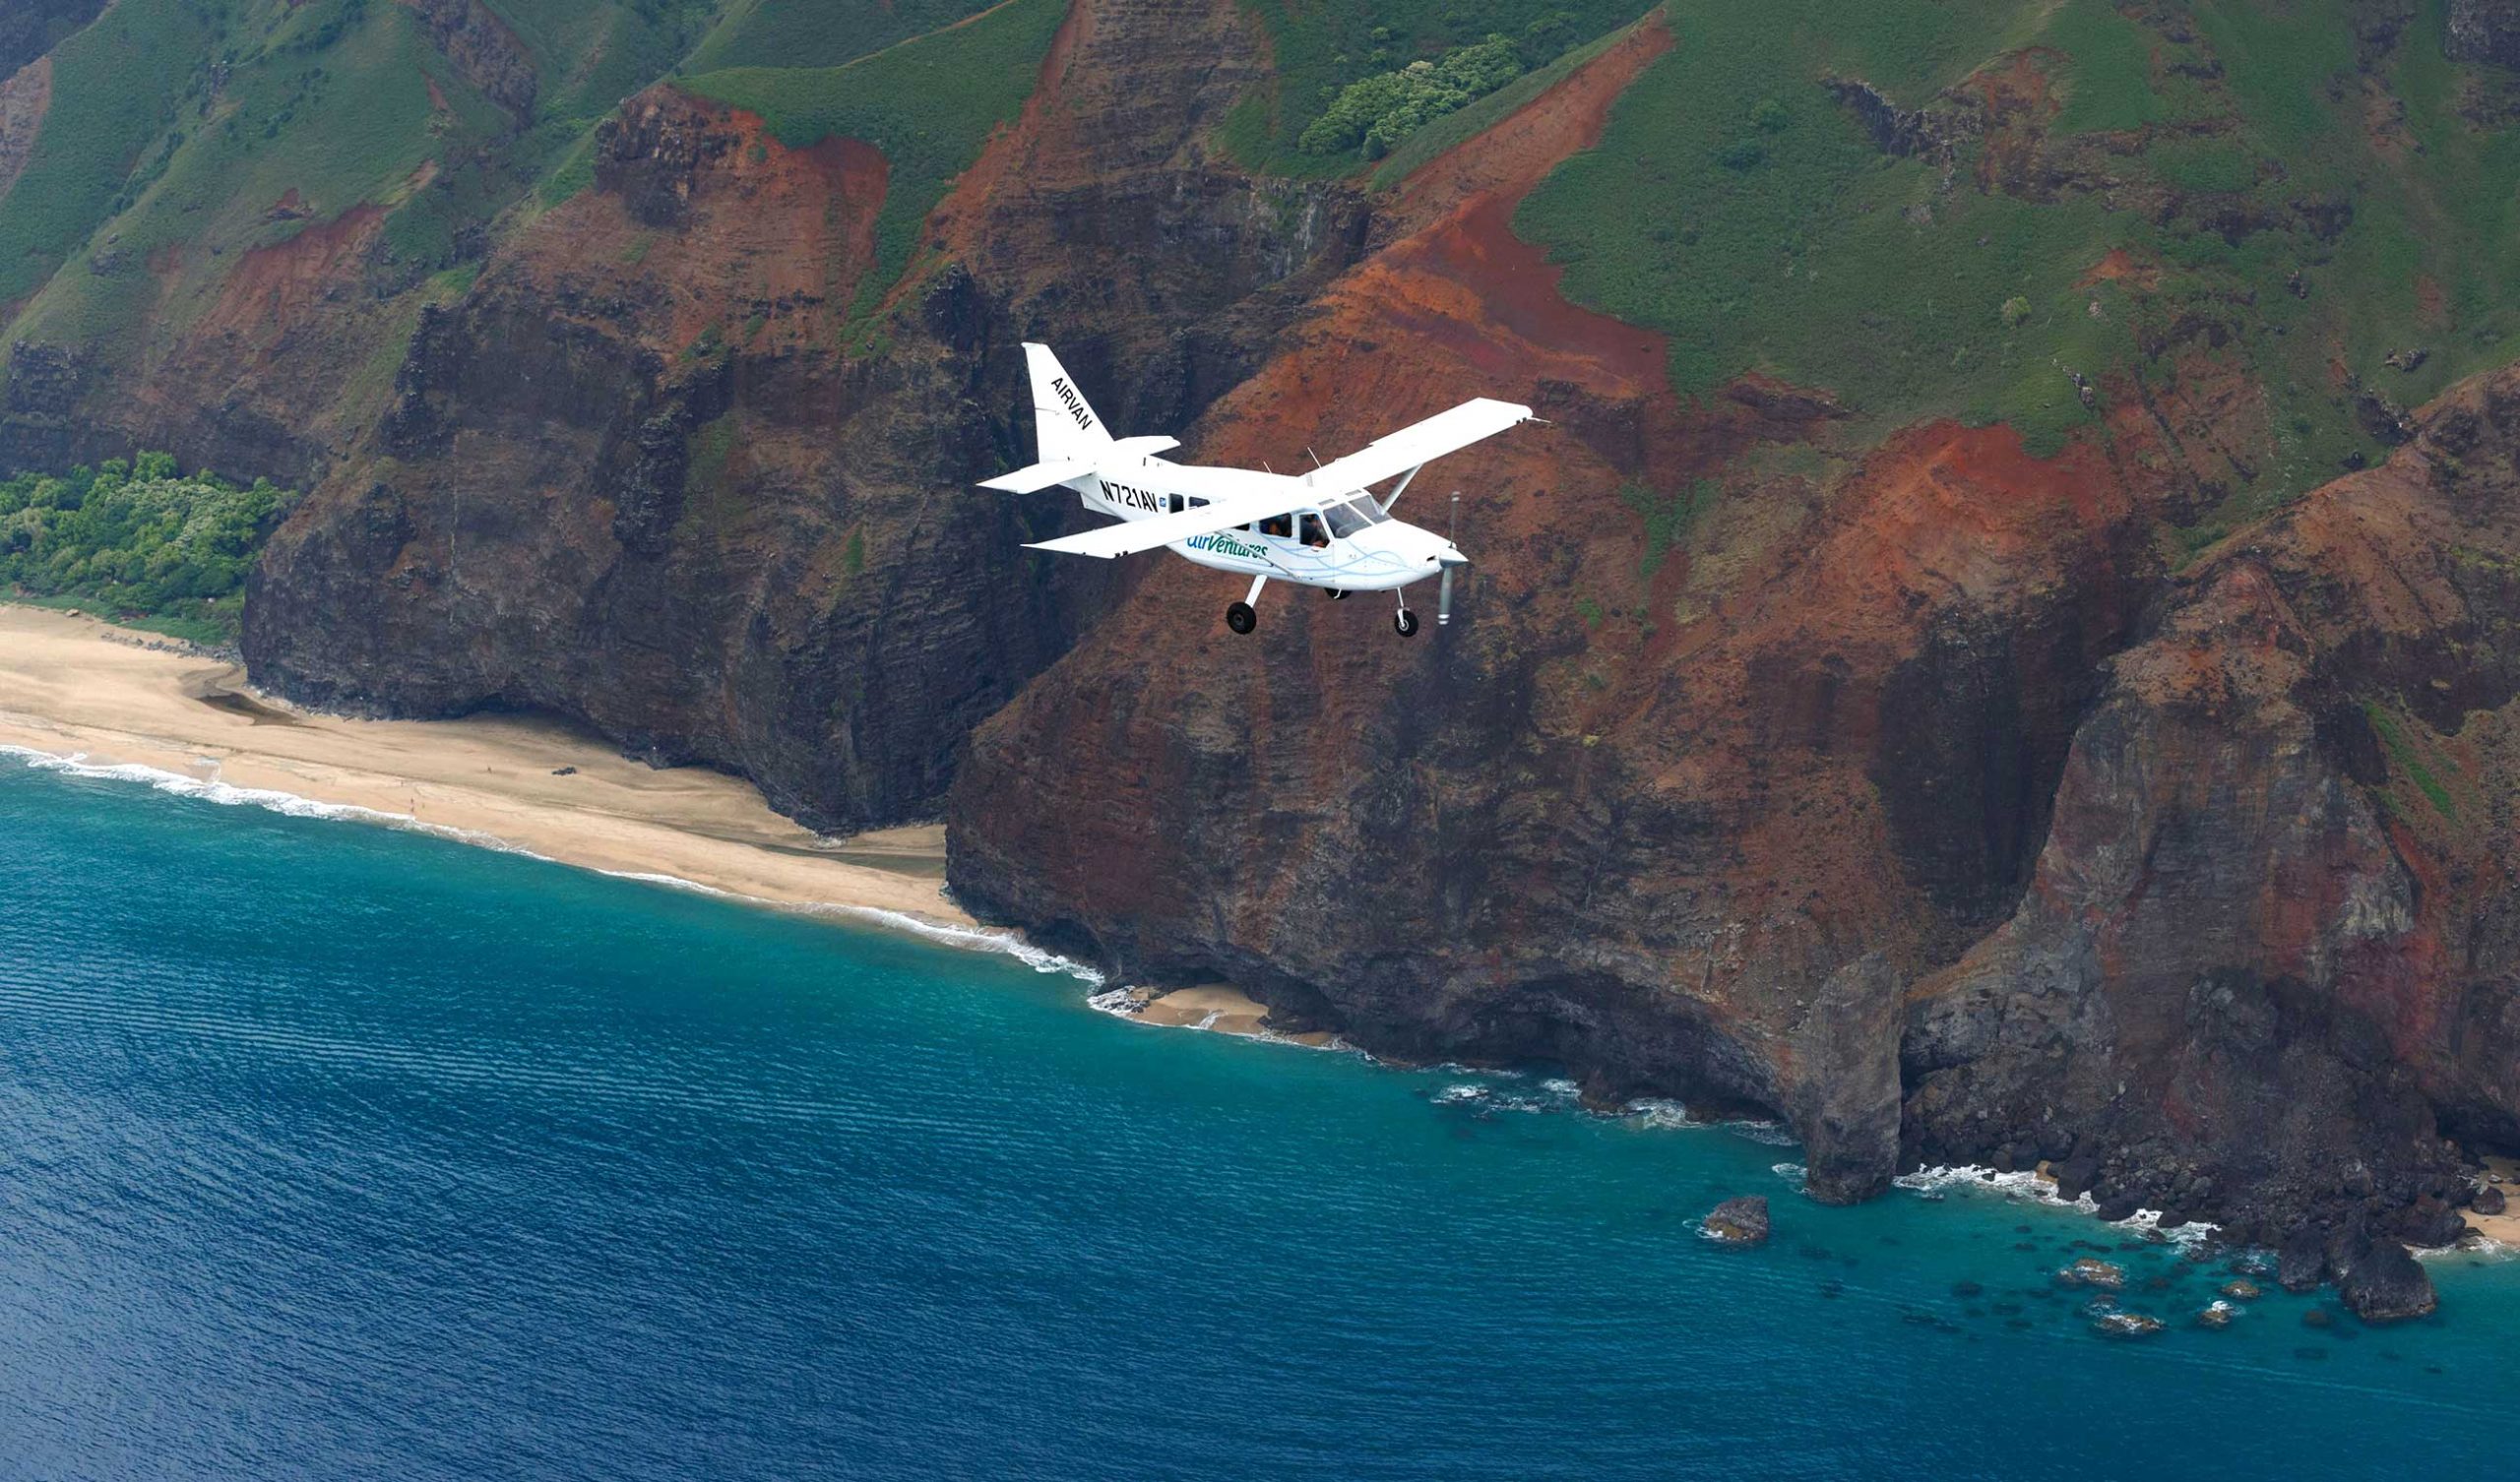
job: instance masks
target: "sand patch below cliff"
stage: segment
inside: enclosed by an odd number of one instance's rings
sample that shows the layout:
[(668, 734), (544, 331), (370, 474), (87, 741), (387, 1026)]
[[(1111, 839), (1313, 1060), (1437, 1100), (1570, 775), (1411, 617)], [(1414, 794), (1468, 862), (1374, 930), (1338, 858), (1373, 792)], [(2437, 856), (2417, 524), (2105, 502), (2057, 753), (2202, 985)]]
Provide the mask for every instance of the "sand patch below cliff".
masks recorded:
[(1172, 989), (1138, 988), (1121, 990), (1096, 1001), (1098, 1007), (1156, 1026), (1197, 1029), (1321, 1048), (1336, 1044), (1336, 1036), (1322, 1030), (1291, 1034), (1271, 1030), (1263, 1023), (1269, 1010), (1236, 987), (1223, 983), (1207, 983)]
[(250, 690), (236, 664), (152, 646), (93, 619), (32, 608), (0, 606), (0, 743), (101, 765), (136, 765), (206, 783), (280, 793), (503, 843), (558, 862), (622, 875), (663, 877), (775, 904), (889, 911), (934, 923), (970, 924), (943, 895), (941, 828), (895, 830), (839, 840), (825, 838), (773, 812), (749, 782), (701, 768), (656, 770), (621, 757), (610, 744), (548, 719), (482, 715), (448, 721), (364, 721), (299, 711)]

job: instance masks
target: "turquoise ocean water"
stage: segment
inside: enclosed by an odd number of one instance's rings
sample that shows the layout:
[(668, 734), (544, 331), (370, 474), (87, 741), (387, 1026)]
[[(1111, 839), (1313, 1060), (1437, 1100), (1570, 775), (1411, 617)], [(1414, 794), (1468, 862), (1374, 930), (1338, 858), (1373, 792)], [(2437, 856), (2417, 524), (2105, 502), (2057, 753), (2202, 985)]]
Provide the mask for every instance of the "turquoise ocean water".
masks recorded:
[[(1354, 1056), (1150, 1028), (1092, 1011), (1078, 978), (880, 931), (806, 920), (390, 830), (192, 799), (0, 760), (0, 1476), (55, 1478), (891, 1478), (2366, 1477), (2497, 1462), (2520, 1441), (2520, 1264), (2437, 1263), (2444, 1316), (2393, 1330), (2304, 1324), (2325, 1303), (2271, 1294), (2220, 1332), (2187, 1324), (2228, 1273), (2069, 1211), (1966, 1189), (1827, 1210), (1800, 1201), (1774, 1133), (1585, 1114), (1546, 1076), (1390, 1069)], [(2103, 1339), (2049, 1273), (2089, 1248), (2131, 1271), (2124, 1303), (2173, 1325), (2147, 1341)], [(1779, 1239), (1758, 1253), (1713, 1249), (1691, 1227), (1712, 1202), (1744, 1191), (1775, 1198)]]

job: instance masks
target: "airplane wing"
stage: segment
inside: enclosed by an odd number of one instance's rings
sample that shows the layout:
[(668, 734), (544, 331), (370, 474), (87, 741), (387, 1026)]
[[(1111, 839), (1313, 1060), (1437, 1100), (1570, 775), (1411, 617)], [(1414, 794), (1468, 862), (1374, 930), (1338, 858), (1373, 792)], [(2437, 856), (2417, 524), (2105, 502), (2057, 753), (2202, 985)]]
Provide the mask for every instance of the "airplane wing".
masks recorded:
[(1061, 553), (1109, 558), (1154, 549), (1200, 535), (1237, 527), (1299, 509), (1315, 507), (1322, 502), (1320, 492), (1290, 480), (1283, 489), (1224, 495), (1203, 506), (1120, 523), (1035, 544), (1028, 547)]
[(1321, 491), (1343, 493), (1361, 489), (1507, 429), (1533, 416), (1530, 407), (1483, 398), (1468, 401), (1374, 441), (1362, 450), (1323, 465), (1302, 476), (1304, 482)]

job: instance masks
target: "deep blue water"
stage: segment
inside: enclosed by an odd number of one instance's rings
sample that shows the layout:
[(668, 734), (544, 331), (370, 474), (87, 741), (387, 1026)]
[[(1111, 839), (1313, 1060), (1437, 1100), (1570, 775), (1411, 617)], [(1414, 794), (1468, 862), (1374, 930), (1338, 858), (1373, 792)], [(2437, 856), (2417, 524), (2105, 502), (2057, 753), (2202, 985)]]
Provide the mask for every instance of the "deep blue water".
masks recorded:
[[(1810, 1206), (1776, 1168), (1796, 1153), (1749, 1133), (1585, 1115), (1542, 1078), (1388, 1069), (1357, 1057), (1145, 1027), (1088, 1010), (1085, 983), (1004, 958), (773, 913), (408, 834), (178, 797), (0, 763), (0, 1475), (52, 1478), (827, 1477), (2363, 1477), (2501, 1459), (2520, 1439), (2520, 1264), (2438, 1264), (2445, 1316), (2400, 1329), (2303, 1326), (2316, 1301), (2271, 1295), (2220, 1333), (2185, 1326), (2227, 1273), (2157, 1242), (2108, 1254), (2135, 1274), (2124, 1303), (2174, 1323), (2149, 1341), (2102, 1339), (2048, 1273), (2113, 1231), (2078, 1214), (1988, 1195), (1901, 1193), (1852, 1211)], [(1777, 1197), (1778, 1242), (1754, 1254), (1710, 1248), (1690, 1224), (1715, 1200), (1745, 1191)]]

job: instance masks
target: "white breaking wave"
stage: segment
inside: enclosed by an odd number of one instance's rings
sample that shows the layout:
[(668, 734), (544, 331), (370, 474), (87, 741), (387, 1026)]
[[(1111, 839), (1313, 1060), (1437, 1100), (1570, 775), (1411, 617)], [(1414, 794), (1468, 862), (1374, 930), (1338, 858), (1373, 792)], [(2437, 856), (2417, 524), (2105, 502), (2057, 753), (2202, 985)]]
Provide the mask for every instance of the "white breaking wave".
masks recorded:
[(1922, 1169), (1894, 1177), (1892, 1186), (1913, 1192), (1933, 1193), (1956, 1187), (1986, 1189), (2011, 1197), (2096, 1214), (2099, 1206), (2088, 1193), (2071, 1202), (2058, 1197), (2053, 1181), (2028, 1171), (2003, 1173), (1979, 1165), (1948, 1165)]
[[(2052, 1180), (2031, 1171), (2003, 1173), (1977, 1164), (1925, 1168), (1893, 1178), (1893, 1186), (1919, 1193), (1936, 1193), (1953, 1188), (1987, 1189), (2005, 1196), (2090, 1214), (2098, 1213), (2098, 1204), (2088, 1192), (2069, 1202), (2059, 1197)], [(2113, 1228), (2149, 1235), (2183, 1246), (2205, 1243), (2219, 1232), (2220, 1226), (2198, 1220), (2171, 1230), (2161, 1229), (2162, 1210), (2138, 1209), (2131, 1217), (2111, 1223)]]
[(0, 756), (16, 757), (32, 769), (87, 778), (140, 783), (161, 792), (226, 806), (251, 806), (291, 817), (366, 823), (433, 835), (468, 844), (537, 858), (541, 857), (493, 835), (428, 823), (412, 816), (351, 805), (326, 803), (276, 790), (244, 787), (214, 779), (204, 779), (138, 764), (96, 764), (88, 762), (84, 753), (60, 755), (10, 744), (0, 744)]
[(1643, 1098), (1627, 1103), (1626, 1112), (1635, 1118), (1639, 1126), (1654, 1130), (1705, 1127), (1711, 1125), (1692, 1118), (1681, 1102), (1665, 1098)]
[(2410, 1247), (2411, 1254), (2419, 1261), (2430, 1261), (2469, 1258), (2485, 1261), (2502, 1261), (2520, 1254), (2513, 1246), (2489, 1236), (2471, 1231), (2456, 1242), (2446, 1246), (2432, 1247)]
[[(164, 793), (226, 806), (252, 806), (290, 817), (360, 823), (416, 833), (555, 864), (562, 863), (492, 834), (429, 823), (413, 816), (352, 805), (327, 803), (277, 790), (242, 787), (217, 780), (194, 777), (139, 764), (93, 764), (82, 753), (65, 756), (10, 744), (0, 744), (0, 756), (15, 757), (31, 768), (86, 778), (139, 783)], [(988, 952), (1011, 957), (1042, 973), (1061, 973), (1101, 986), (1104, 976), (1091, 967), (1036, 946), (1013, 932), (933, 922), (893, 910), (834, 903), (796, 904), (742, 895), (668, 874), (597, 869), (594, 873), (745, 903), (861, 921), (964, 950)]]

